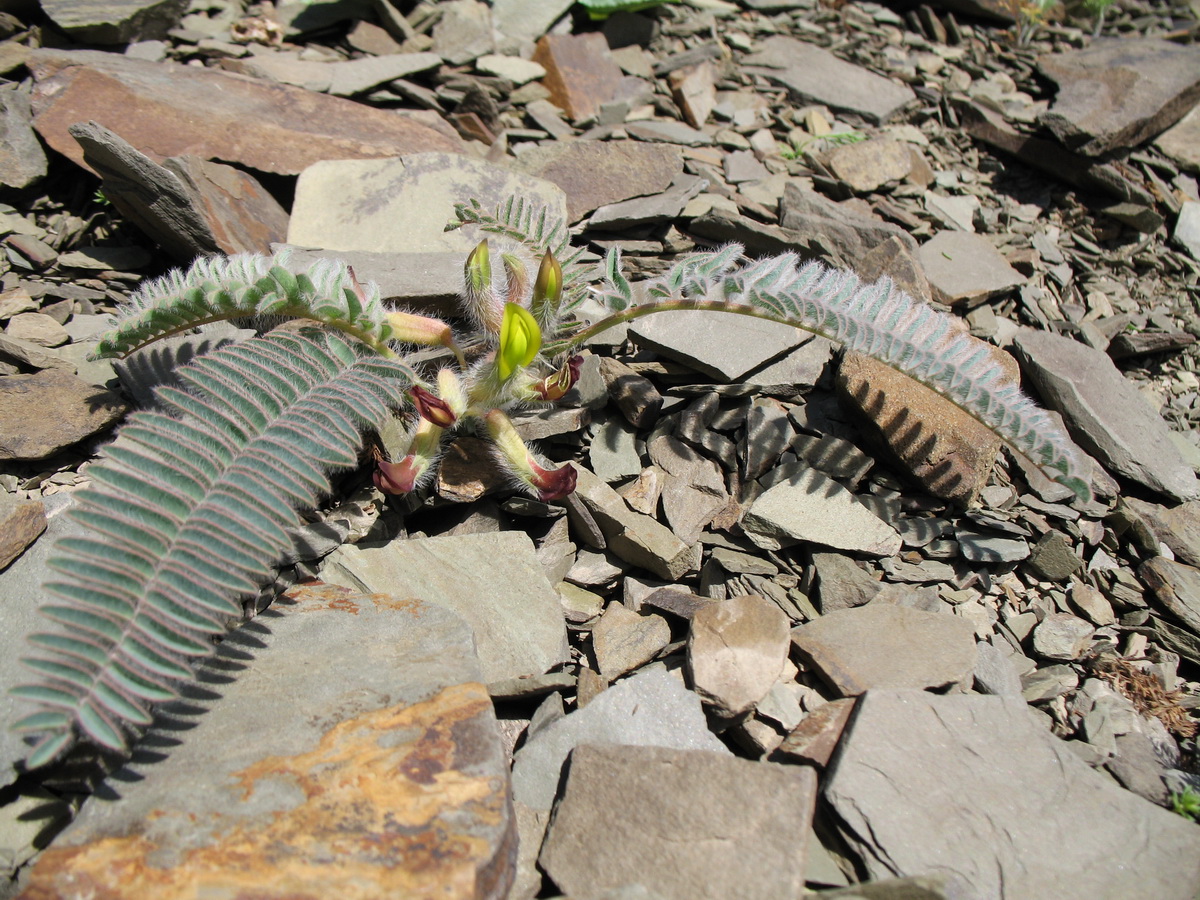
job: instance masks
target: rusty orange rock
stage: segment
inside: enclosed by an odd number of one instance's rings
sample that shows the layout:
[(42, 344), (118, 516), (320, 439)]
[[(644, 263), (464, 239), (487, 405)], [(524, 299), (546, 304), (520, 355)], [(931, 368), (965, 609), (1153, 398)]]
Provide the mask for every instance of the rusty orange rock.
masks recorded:
[[(295, 604), (271, 624), (270, 645), (183, 738), (159, 763), (132, 764), (142, 780), (113, 779), (119, 800), (89, 799), (79, 819), (38, 859), (22, 897), (28, 900), (82, 896), (176, 900), (255, 898), (497, 898), (505, 895), (512, 880), (516, 838), (505, 759), (487, 690), (478, 680), (457, 681), (443, 654), (454, 655), (471, 631), (445, 610), (416, 603), (397, 609), (393, 598), (317, 584), (290, 591)], [(320, 646), (324, 663), (297, 667), (274, 659), (297, 649), (277, 646), (319, 628), (336, 646)], [(284, 736), (262, 708), (267, 692), (305, 722)], [(348, 673), (379, 667), (394, 653), (392, 676), (364, 680)], [(350, 640), (363, 644), (358, 665), (336, 654)], [(423, 671), (406, 679), (400, 672), (407, 665)], [(373, 633), (376, 651), (362, 638)]]

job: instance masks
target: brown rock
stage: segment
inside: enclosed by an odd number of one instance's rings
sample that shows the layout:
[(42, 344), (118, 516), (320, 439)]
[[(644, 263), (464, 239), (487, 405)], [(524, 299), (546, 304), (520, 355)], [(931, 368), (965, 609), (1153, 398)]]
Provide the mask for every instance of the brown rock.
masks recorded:
[(695, 691), (721, 716), (731, 718), (749, 711), (764, 697), (780, 676), (789, 648), (789, 619), (775, 603), (755, 595), (741, 595), (698, 609), (692, 616), (687, 645), (688, 665)]
[[(837, 377), (838, 388), (858, 410), (870, 419), (877, 433), (918, 482), (935, 496), (969, 505), (976, 501), (990, 474), (1002, 442), (992, 431), (932, 390), (885, 365), (861, 354), (847, 353), (843, 358)], [(1020, 377), (1017, 362), (1003, 350), (971, 338), (987, 351), (1016, 380)]]
[(655, 614), (643, 615), (632, 612), (620, 603), (611, 603), (592, 630), (593, 647), (600, 675), (609, 682), (650, 661), (670, 642), (671, 634), (670, 627), (664, 618)]
[(29, 65), (36, 82), (32, 101), (35, 128), (51, 147), (83, 166), (83, 152), (67, 131), (76, 122), (92, 120), (109, 127), (120, 127), (122, 137), (156, 163), (173, 156), (190, 155), (236, 163), (267, 172), (294, 175), (319, 160), (381, 158), (426, 151), (461, 152), (463, 144), (447, 125), (445, 132), (414, 117), (292, 87), (196, 67), (150, 62), (97, 51), (65, 51), (45, 49), (32, 52)]
[[(512, 883), (517, 838), (508, 787), (508, 768), (491, 700), (479, 677), (470, 627), (443, 607), (381, 594), (364, 594), (319, 583), (296, 588), (249, 640), (270, 645), (238, 679), (227, 673), (245, 667), (246, 643), (230, 640), (240, 658), (218, 657), (221, 697), (202, 715), (175, 710), (187, 720), (182, 730), (170, 732), (152, 765), (135, 757), (119, 791), (90, 799), (88, 807), (39, 859), (23, 895), (30, 900), (83, 896), (138, 900), (335, 897), (350, 900), (396, 896), (418, 900), (500, 900)], [(306, 648), (316, 640), (342, 661), (338, 679), (312, 665)], [(213, 753), (228, 734), (247, 738)]]
[(1154, 557), (1139, 567), (1138, 574), (1152, 591), (1159, 604), (1184, 624), (1187, 630), (1200, 636), (1200, 569), (1178, 563), (1163, 557)]
[(1180, 561), (1200, 568), (1200, 501), (1190, 501), (1171, 507), (1150, 503), (1134, 497), (1127, 497), (1122, 500), (1146, 522), (1155, 539), (1166, 544)]
[(611, 398), (628, 422), (639, 428), (648, 429), (656, 422), (663, 403), (663, 397), (649, 380), (621, 362), (609, 357), (600, 357), (601, 372)]
[(601, 104), (611, 101), (623, 77), (620, 68), (612, 58), (604, 37), (597, 32), (578, 35), (546, 35), (538, 41), (532, 60), (542, 65), (548, 71), (542, 82), (550, 92), (550, 100), (571, 118), (578, 120), (597, 113)]
[(61, 370), (50, 369), (30, 375), (14, 375), (0, 378), (0, 460), (36, 460), (45, 458), (111, 425), (123, 416), (127, 408), (116, 393), (93, 386)]
[(899, 181), (907, 176), (913, 167), (913, 157), (909, 144), (893, 139), (880, 138), (834, 148), (826, 156), (826, 162), (832, 172), (855, 192), (864, 193), (874, 191), (889, 183)]
[(1096, 41), (1084, 49), (1040, 57), (1037, 64), (1042, 73), (1059, 84), (1059, 92), (1052, 107), (1039, 119), (1067, 147), (1089, 156), (1097, 156), (1110, 150), (1131, 148), (1174, 124), (1200, 100), (1200, 47), (1179, 45), (1160, 38), (1122, 38)]
[(69, 129), (83, 149), (85, 163), (102, 177), (105, 196), (124, 215), (181, 262), (189, 262), (197, 256), (217, 253), (234, 254), (244, 252), (271, 253), (271, 243), (286, 240), (288, 215), (279, 204), (248, 172), (193, 156), (169, 158), (160, 166), (114, 133), (94, 122), (73, 124)]
[(559, 141), (523, 152), (514, 168), (558, 185), (566, 193), (569, 221), (573, 223), (602, 206), (639, 196), (652, 195), (665, 191), (682, 168), (682, 154), (678, 148), (669, 145), (631, 141)]
[(17, 500), (6, 493), (0, 495), (0, 571), (5, 568), (31, 545), (47, 527), (47, 521), (43, 504), (35, 500)]
[(491, 443), (465, 434), (457, 438), (448, 446), (438, 466), (437, 483), (437, 494), (443, 498), (460, 503), (472, 502), (511, 483), (511, 477), (501, 470), (495, 460)]
[(836, 749), (856, 703), (856, 698), (842, 698), (824, 704), (809, 712), (795, 729), (791, 731), (776, 750), (774, 755), (793, 758), (822, 767), (826, 766)]
[(931, 612), (885, 603), (873, 603), (865, 606), (832, 612), (793, 629), (793, 641), (824, 679), (843, 696), (857, 696), (872, 688), (956, 688), (963, 691), (970, 685), (977, 656), (973, 626), (965, 618), (941, 612)]
[(1049, 531), (1041, 537), (1035, 546), (1031, 549), (1030, 556), (1026, 565), (1040, 580), (1058, 582), (1064, 581), (1083, 566), (1082, 560), (1072, 551), (1070, 543), (1058, 531)]
[(669, 80), (674, 98), (689, 125), (698, 129), (706, 123), (715, 105), (716, 99), (715, 81), (716, 75), (714, 67), (709, 61), (696, 66), (671, 72), (669, 76)]

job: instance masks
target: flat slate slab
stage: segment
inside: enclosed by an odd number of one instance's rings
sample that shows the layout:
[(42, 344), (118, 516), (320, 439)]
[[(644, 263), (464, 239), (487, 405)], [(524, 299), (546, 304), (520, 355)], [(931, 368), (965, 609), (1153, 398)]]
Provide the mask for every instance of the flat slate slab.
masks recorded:
[(869, 879), (939, 873), (957, 882), (957, 896), (994, 900), (1054, 897), (1058, 900), (1094, 900), (1101, 897), (1152, 897), (1156, 900), (1191, 900), (1200, 886), (1200, 827), (1131, 793), (1093, 769), (1035, 719), (1022, 699), (985, 696), (941, 696), (919, 691), (878, 691), (864, 694), (822, 788), (840, 832), (862, 859)]
[(810, 829), (816, 791), (816, 776), (813, 769), (745, 760), (711, 752), (647, 747), (585, 745), (573, 751), (565, 793), (551, 824), (538, 861), (558, 886), (576, 900), (600, 900), (623, 886), (637, 884), (662, 900), (722, 900), (729, 898), (796, 898), (803, 892), (807, 834)]
[(388, 592), (409, 600), (433, 603), (452, 609), (475, 629), (481, 667), (486, 683), (543, 673), (568, 659), (565, 623), (557, 593), (552, 589), (536, 556), (532, 541), (525, 533), (514, 531), (393, 541), (381, 546), (344, 545), (328, 556), (320, 574), (324, 580), (358, 590)]
[(684, 686), (681, 679), (660, 668), (643, 670), (603, 691), (584, 707), (576, 710), (539, 730), (513, 755), (513, 799), (535, 809), (550, 809), (558, 790), (561, 770), (571, 750), (582, 744), (614, 744), (665, 747), (683, 750), (701, 750), (730, 755), (724, 744), (709, 731), (699, 697)]
[(521, 197), (528, 203), (547, 208), (551, 219), (567, 220), (565, 193), (549, 181), (514, 172), (471, 157), (445, 153), (422, 153), (377, 160), (325, 160), (306, 169), (298, 179), (288, 232), (288, 243), (337, 251), (414, 252), (458, 251), (466, 255), (484, 235), (471, 225), (448, 233), (443, 227), (454, 218), (454, 205), (475, 199), (489, 212), (511, 197)]
[(235, 900), (247, 897), (322, 897), (503, 898), (511, 882), (516, 836), (508, 789), (506, 756), (489, 696), (481, 680), (469, 626), (447, 609), (397, 595), (363, 595), (329, 585), (294, 589), (292, 602), (283, 602), (225, 640), (200, 682), (180, 703), (170, 705), (127, 766), (110, 780), (111, 790), (91, 797), (75, 821), (39, 859), (30, 876), (27, 896)]
[(885, 121), (916, 97), (911, 89), (839, 58), (816, 45), (784, 36), (772, 36), (758, 43), (756, 51), (744, 60), (745, 69), (762, 74), (805, 99), (828, 105), (832, 109), (857, 113), (876, 123)]
[[(299, 88), (221, 72), (213, 69), (135, 59), (114, 53), (42, 49), (31, 51), (28, 66), (36, 81), (32, 101), (35, 128), (48, 145), (83, 166), (83, 151), (67, 130), (79, 121), (94, 121), (112, 129), (141, 152), (160, 163), (168, 157), (191, 155), (292, 176), (321, 159), (378, 158), (430, 151), (457, 153), (465, 147), (461, 139), (420, 119)], [(199, 111), (192, 115), (180, 115), (179, 110)]]
[(1088, 48), (1040, 57), (1037, 68), (1060, 86), (1052, 107), (1040, 116), (1040, 120), (1066, 147), (1089, 156), (1137, 145), (1174, 124), (1200, 100), (1200, 47), (1179, 45), (1161, 38), (1120, 38), (1094, 41)]
[(735, 382), (747, 373), (795, 349), (810, 338), (809, 333), (790, 325), (732, 314), (714, 314), (699, 310), (679, 310), (655, 313), (633, 321), (629, 327), (630, 337), (638, 344), (718, 381)]
[(1046, 332), (1023, 329), (1014, 340), (1014, 349), (1024, 371), (1031, 378), (1045, 404), (1061, 413), (1073, 439), (1085, 450), (1111, 470), (1175, 500), (1184, 501), (1200, 498), (1200, 482), (1171, 440), (1168, 426), (1136, 388), (1116, 367), (1106, 353), (1071, 339)]

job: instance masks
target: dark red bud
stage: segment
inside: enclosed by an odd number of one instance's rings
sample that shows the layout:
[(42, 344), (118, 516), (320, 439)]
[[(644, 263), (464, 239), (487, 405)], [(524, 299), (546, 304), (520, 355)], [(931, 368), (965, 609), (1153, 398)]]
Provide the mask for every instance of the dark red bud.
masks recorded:
[(420, 416), (439, 428), (450, 428), (455, 424), (457, 417), (446, 401), (445, 401), (426, 389), (419, 386), (413, 386), (409, 392)]

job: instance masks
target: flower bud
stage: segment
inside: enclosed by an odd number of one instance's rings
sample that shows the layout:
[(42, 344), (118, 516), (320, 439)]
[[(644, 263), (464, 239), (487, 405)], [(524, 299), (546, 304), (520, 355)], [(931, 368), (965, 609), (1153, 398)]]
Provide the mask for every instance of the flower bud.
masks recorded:
[(506, 382), (518, 370), (528, 366), (536, 356), (541, 346), (541, 331), (537, 322), (527, 309), (512, 303), (506, 303), (500, 331), (499, 348), (496, 357), (497, 370), (501, 380)]
[(502, 302), (496, 297), (492, 287), (492, 270), (488, 243), (485, 238), (474, 249), (467, 258), (464, 269), (464, 283), (463, 300), (467, 312), (487, 332), (495, 334), (500, 330), (503, 311)]
[(562, 299), (563, 277), (561, 265), (548, 249), (542, 259), (534, 286), (530, 306), (531, 311), (540, 323), (546, 325), (555, 319)]
[(419, 414), (423, 419), (440, 428), (449, 428), (455, 424), (457, 417), (455, 413), (447, 402), (423, 387), (414, 385), (409, 392)]
[(484, 418), (488, 433), (501, 455), (500, 462), (506, 469), (534, 492), (543, 501), (559, 499), (574, 491), (577, 481), (577, 472), (572, 465), (566, 464), (555, 470), (547, 469), (538, 463), (520, 437), (508, 416), (500, 410), (493, 410)]
[(542, 400), (550, 402), (556, 401), (566, 394), (578, 381), (583, 360), (583, 356), (575, 355), (570, 358), (557, 372), (531, 385), (531, 390), (537, 394)]

